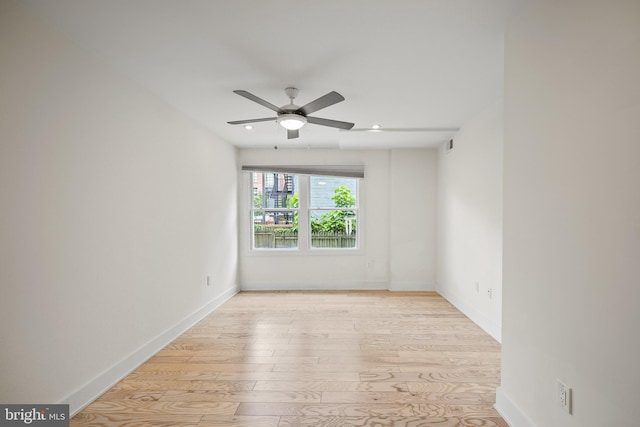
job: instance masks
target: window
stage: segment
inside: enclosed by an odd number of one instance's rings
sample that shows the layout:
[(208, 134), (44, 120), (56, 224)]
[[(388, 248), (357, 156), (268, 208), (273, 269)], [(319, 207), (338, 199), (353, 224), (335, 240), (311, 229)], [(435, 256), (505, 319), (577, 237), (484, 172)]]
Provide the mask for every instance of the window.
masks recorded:
[(250, 213), (252, 232), (252, 241), (251, 248), (257, 250), (269, 250), (276, 249), (306, 251), (321, 250), (353, 250), (358, 248), (358, 177), (352, 177), (300, 174), (251, 170), (250, 182), (252, 199)]
[(316, 176), (310, 176), (310, 220), (311, 248), (356, 248), (357, 201), (356, 197), (357, 180), (353, 178)]
[(298, 248), (298, 177), (299, 176), (285, 173), (253, 172), (253, 197), (251, 215), (253, 226), (253, 247), (257, 249), (274, 248)]

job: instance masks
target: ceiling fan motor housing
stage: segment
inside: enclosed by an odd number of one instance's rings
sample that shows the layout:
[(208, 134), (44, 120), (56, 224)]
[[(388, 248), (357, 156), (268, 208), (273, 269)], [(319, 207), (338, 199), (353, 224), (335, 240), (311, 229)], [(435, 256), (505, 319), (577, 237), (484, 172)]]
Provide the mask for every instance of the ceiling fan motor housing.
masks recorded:
[(300, 111), (300, 107), (294, 104), (288, 104), (281, 107), (281, 113), (277, 113), (280, 114), (297, 114), (303, 116), (305, 115)]
[(294, 87), (287, 87), (285, 90), (285, 94), (292, 100), (297, 97), (298, 94), (300, 90)]

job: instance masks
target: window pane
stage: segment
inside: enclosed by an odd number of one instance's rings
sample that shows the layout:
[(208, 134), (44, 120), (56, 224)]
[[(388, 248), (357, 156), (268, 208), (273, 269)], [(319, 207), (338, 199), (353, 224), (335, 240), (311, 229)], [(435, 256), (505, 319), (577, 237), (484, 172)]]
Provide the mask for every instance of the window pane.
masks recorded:
[(298, 207), (298, 179), (297, 175), (277, 173), (259, 172), (252, 172), (252, 179), (253, 200), (252, 205), (254, 209), (267, 208), (277, 208)]
[(357, 179), (353, 178), (318, 176), (312, 176), (310, 179), (310, 206), (317, 208), (346, 207), (355, 207), (357, 203), (356, 198)]
[(298, 247), (298, 187), (298, 176), (290, 174), (267, 172), (253, 172), (252, 176), (253, 208), (251, 212), (253, 224), (253, 247), (259, 249), (294, 248)]
[(311, 210), (311, 246), (314, 248), (356, 248), (356, 235), (357, 231), (356, 222), (356, 211), (346, 210)]
[(253, 247), (259, 249), (272, 248), (298, 248), (297, 210), (280, 211), (253, 210), (254, 229), (253, 240), (254, 244)]
[(312, 176), (310, 180), (310, 200), (312, 208), (325, 208), (323, 209), (312, 209), (310, 212), (311, 248), (356, 248), (357, 199), (357, 179), (340, 177)]

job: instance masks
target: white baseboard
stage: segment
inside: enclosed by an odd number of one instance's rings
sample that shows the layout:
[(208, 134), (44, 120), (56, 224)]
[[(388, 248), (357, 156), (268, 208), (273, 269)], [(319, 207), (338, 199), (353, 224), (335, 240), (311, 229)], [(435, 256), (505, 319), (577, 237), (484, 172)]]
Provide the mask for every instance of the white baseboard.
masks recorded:
[(273, 282), (270, 281), (266, 282), (243, 282), (239, 288), (243, 291), (278, 291), (331, 290), (335, 291), (348, 290), (387, 290), (401, 292), (421, 291), (425, 292), (432, 291), (436, 291), (436, 286), (423, 283), (407, 282), (398, 282), (390, 284), (387, 282), (351, 282), (311, 283), (291, 282), (275, 281)]
[(514, 404), (512, 400), (507, 397), (502, 387), (498, 387), (496, 391), (496, 403), (494, 407), (503, 418), (509, 425), (511, 427), (537, 427), (530, 418), (523, 413), (518, 406)]
[(472, 306), (454, 295), (437, 288), (437, 292), (447, 300), (486, 332), (499, 342), (501, 342), (501, 325), (496, 324), (481, 313)]
[(395, 291), (404, 292), (402, 291), (411, 292), (413, 291), (418, 292), (423, 292), (436, 291), (436, 286), (432, 284), (430, 285), (423, 282), (391, 282), (389, 289), (391, 291)]
[(71, 416), (73, 416), (96, 399), (145, 362), (163, 348), (191, 327), (238, 293), (239, 289), (234, 287), (226, 291), (197, 311), (166, 331), (140, 347), (124, 359), (114, 365), (77, 390), (62, 399), (59, 403), (69, 404)]
[(241, 291), (301, 291), (310, 290), (314, 291), (323, 290), (331, 291), (350, 290), (388, 290), (390, 285), (386, 282), (349, 282), (315, 283), (285, 282), (279, 281), (277, 282), (256, 282), (242, 283), (240, 287)]

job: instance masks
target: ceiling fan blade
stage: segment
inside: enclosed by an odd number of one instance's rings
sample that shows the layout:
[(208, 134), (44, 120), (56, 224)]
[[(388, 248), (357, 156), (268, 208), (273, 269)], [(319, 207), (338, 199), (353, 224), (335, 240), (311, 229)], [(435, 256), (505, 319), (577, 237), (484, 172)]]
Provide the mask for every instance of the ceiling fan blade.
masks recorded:
[(252, 119), (236, 121), (232, 121), (226, 122), (229, 124), (235, 125), (240, 124), (246, 124), (260, 122), (271, 121), (275, 121), (277, 117), (272, 117), (274, 118), (268, 118)]
[(295, 129), (297, 130), (287, 130), (287, 139), (291, 139), (298, 138), (299, 136), (299, 130)]
[(308, 123), (332, 127), (346, 130), (350, 130), (354, 125), (354, 123), (333, 120), (321, 118), (310, 117), (306, 117)]
[(244, 90), (234, 90), (233, 92), (248, 99), (253, 101), (270, 109), (276, 112), (280, 112), (280, 108), (272, 104), (267, 101), (252, 94)]
[(343, 96), (336, 92), (333, 91), (301, 107), (298, 111), (302, 112), (305, 116), (319, 110), (335, 104), (345, 100)]

